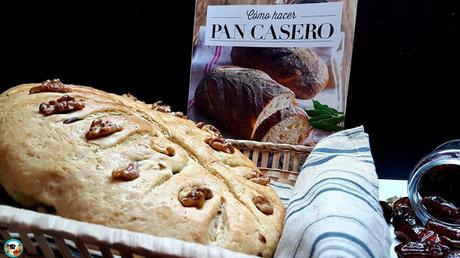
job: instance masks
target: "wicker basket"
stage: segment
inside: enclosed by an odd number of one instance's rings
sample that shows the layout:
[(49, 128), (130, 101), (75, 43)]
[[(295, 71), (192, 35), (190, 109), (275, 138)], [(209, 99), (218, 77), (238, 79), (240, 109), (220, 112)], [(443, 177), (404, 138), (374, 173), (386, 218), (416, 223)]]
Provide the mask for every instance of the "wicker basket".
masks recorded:
[[(12, 238), (20, 239), (24, 245), (24, 251), (25, 257), (81, 257), (85, 258), (96, 257), (103, 257), (107, 258), (118, 257), (128, 258), (135, 257), (243, 257), (251, 257), (244, 254), (234, 252), (220, 248), (213, 247), (172, 239), (115, 229), (93, 224), (66, 219), (58, 216), (50, 215), (3, 205), (0, 205), (0, 242), (2, 246), (5, 241)], [(311, 152), (312, 147), (238, 140), (227, 140), (233, 145), (240, 150), (247, 156), (267, 175), (273, 180), (293, 185), (297, 178), (302, 163)]]
[(240, 140), (226, 140), (242, 152), (263, 172), (273, 180), (283, 183), (294, 185), (297, 179), (301, 166), (314, 147), (299, 145), (278, 144), (274, 143)]

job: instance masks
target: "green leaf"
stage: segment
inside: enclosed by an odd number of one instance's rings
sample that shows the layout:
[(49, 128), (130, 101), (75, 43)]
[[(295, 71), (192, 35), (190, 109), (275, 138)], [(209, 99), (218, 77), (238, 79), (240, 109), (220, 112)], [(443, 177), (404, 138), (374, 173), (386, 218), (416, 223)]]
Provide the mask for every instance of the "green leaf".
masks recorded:
[(309, 119), (309, 121), (319, 121), (328, 119), (333, 118), (333, 116), (329, 114), (321, 114), (323, 115), (316, 116)]
[(330, 114), (335, 115), (343, 114), (343, 112), (339, 112), (335, 109), (328, 106), (324, 104), (321, 104), (319, 101), (313, 100), (313, 105), (315, 110), (319, 110), (330, 113)]
[(323, 121), (327, 123), (330, 123), (337, 124), (344, 121), (345, 117), (344, 115), (338, 115), (340, 116), (336, 116), (324, 119)]
[(323, 130), (333, 132), (331, 131), (336, 131), (340, 130), (340, 127), (336, 125), (338, 124), (328, 123), (324, 121), (315, 121), (310, 123), (314, 128), (321, 129)]
[(313, 106), (315, 110), (319, 110), (323, 111), (330, 112), (330, 108), (327, 105), (323, 104), (316, 100), (312, 100), (313, 102)]
[(314, 117), (325, 114), (331, 114), (328, 112), (326, 112), (322, 110), (306, 110), (307, 114), (311, 117)]
[(339, 112), (335, 109), (323, 104), (316, 100), (313, 100), (313, 104), (314, 110), (308, 110), (306, 111), (310, 118), (310, 124), (315, 128), (321, 129), (327, 131), (337, 131), (343, 129), (342, 126), (338, 126), (337, 124), (342, 122), (345, 120), (345, 116), (343, 112)]

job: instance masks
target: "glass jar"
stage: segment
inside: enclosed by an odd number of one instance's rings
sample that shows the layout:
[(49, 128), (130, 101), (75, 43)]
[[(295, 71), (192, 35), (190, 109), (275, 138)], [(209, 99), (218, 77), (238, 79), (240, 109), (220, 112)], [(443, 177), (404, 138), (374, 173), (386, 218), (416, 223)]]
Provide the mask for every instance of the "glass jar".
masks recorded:
[(408, 182), (408, 197), (416, 215), (424, 225), (430, 219), (437, 221), (450, 226), (460, 227), (460, 218), (454, 218), (451, 216), (444, 216), (446, 212), (437, 212), (432, 207), (431, 210), (426, 206), (428, 197), (440, 197), (443, 199), (437, 199), (447, 201), (446, 205), (451, 208), (453, 203), (456, 207), (460, 207), (460, 140), (452, 140), (441, 145), (432, 152), (423, 158), (415, 167), (410, 175)]

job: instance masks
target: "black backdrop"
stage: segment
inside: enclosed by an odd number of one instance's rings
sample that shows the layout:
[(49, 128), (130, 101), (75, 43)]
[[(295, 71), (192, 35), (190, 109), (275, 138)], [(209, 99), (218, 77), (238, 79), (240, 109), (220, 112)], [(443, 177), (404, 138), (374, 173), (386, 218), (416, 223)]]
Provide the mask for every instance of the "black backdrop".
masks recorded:
[[(194, 2), (190, 0), (182, 1), (133, 1), (121, 3), (111, 3), (72, 1), (51, 2), (45, 1), (0, 1), (0, 92), (19, 83), (42, 81), (49, 78), (59, 78), (65, 82), (92, 86), (118, 93), (130, 92), (146, 101), (164, 100), (178, 110), (186, 110), (192, 35)], [(460, 60), (459, 49), (459, 9), (457, 1), (389, 1), (361, 0), (359, 3), (346, 126), (351, 127), (363, 124), (370, 135), (373, 152), (379, 175), (386, 178), (406, 178), (412, 166), (425, 154), (444, 141), (460, 137), (460, 125), (458, 121)]]

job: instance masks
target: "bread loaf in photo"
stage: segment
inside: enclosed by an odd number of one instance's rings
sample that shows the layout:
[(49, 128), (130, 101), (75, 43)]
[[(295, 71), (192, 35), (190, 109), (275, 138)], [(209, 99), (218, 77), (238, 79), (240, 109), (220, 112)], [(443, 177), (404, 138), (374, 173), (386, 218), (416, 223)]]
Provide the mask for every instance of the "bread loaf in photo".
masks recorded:
[(257, 129), (254, 138), (254, 140), (287, 144), (302, 144), (308, 136), (312, 129), (309, 123), (308, 115), (300, 107), (289, 107), (277, 111), (262, 122), (260, 126)]
[(304, 48), (268, 48), (246, 47), (232, 47), (231, 57), (233, 65), (261, 70), (268, 74), (273, 79), (282, 85), (287, 87), (293, 91), (298, 98), (305, 99), (311, 99), (324, 89), (329, 79), (328, 68), (322, 59), (315, 53), (312, 50)]
[(239, 138), (244, 139), (253, 139), (255, 131), (262, 122), (271, 115), (281, 109), (293, 106), (295, 101), (295, 96), (293, 92), (287, 88), (282, 86), (272, 79), (265, 73), (259, 70), (230, 66), (222, 66), (213, 69), (210, 73), (203, 78), (196, 89), (195, 98), (196, 108), (220, 128), (222, 128)]

